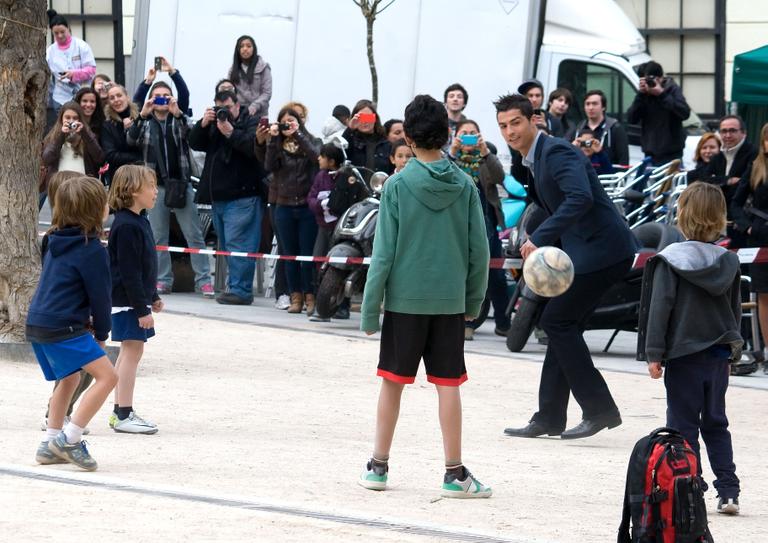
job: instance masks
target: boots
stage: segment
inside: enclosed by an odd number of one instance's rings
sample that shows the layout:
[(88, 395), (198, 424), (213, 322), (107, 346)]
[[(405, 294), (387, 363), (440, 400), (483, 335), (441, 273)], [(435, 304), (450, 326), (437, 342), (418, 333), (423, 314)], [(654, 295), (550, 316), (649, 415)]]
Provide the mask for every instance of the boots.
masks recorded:
[(303, 294), (300, 292), (292, 292), (290, 296), (290, 305), (287, 310), (288, 313), (301, 313), (303, 308), (304, 302)]
[(306, 313), (310, 318), (314, 314), (315, 310), (315, 295), (311, 293), (305, 293), (304, 298), (306, 305)]

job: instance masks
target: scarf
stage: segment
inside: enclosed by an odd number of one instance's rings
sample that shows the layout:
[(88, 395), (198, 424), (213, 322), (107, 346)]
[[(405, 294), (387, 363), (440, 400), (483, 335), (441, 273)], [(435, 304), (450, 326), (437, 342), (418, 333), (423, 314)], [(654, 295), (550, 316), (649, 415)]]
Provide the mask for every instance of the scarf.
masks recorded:
[(479, 175), (482, 158), (480, 155), (480, 150), (476, 148), (468, 152), (460, 152), (456, 160), (456, 164), (460, 169), (471, 177), (476, 183), (480, 183)]

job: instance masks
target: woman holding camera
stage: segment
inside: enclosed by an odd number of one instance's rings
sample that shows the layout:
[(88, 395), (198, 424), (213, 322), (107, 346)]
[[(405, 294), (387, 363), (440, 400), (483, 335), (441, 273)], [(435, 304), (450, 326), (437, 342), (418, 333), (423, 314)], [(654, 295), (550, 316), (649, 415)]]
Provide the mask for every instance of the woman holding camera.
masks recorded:
[[(479, 189), (480, 199), (484, 214), (491, 258), (502, 258), (501, 242), (498, 235), (498, 227), (505, 228), (505, 221), (497, 187), (503, 184), (505, 173), (502, 164), (486, 143), (475, 121), (467, 119), (458, 122), (455, 135), (451, 142), (448, 156), (458, 167), (472, 178)], [(505, 314), (509, 300), (504, 269), (493, 268), (489, 270), (487, 296), (493, 305), (496, 335), (506, 336), (510, 325), (510, 318)], [(482, 324), (472, 321), (465, 323), (465, 340), (473, 340), (474, 330)]]
[(41, 196), (39, 206), (42, 207), (46, 197), (48, 183), (53, 174), (59, 171), (73, 171), (97, 178), (99, 169), (104, 162), (104, 154), (94, 134), (83, 120), (84, 115), (80, 105), (75, 102), (67, 102), (60, 108), (54, 125), (43, 141), (42, 162), (45, 172), (40, 189)]
[(244, 35), (237, 39), (233, 57), (233, 63), (229, 71), (228, 78), (236, 86), (238, 102), (247, 107), (250, 115), (257, 118), (268, 116), (269, 104), (272, 93), (272, 79), (270, 65), (258, 54), (255, 40), (250, 36)]
[(96, 91), (89, 87), (84, 87), (79, 90), (75, 96), (74, 101), (80, 105), (84, 115), (83, 120), (98, 139), (100, 137), (101, 129), (105, 121), (105, 116), (101, 100), (99, 95)]
[[(275, 223), (283, 249), (289, 255), (312, 256), (317, 233), (317, 226), (313, 212), (309, 209), (307, 199), (318, 165), (318, 155), (321, 142), (306, 131), (300, 115), (291, 108), (283, 108), (278, 115), (278, 122), (271, 125), (265, 156), (265, 169), (272, 173), (271, 188), (276, 200)], [(306, 302), (307, 312), (310, 316), (314, 312), (315, 300), (313, 286), (313, 264), (309, 262), (286, 261), (285, 270), (290, 296), (289, 313), (300, 313)]]
[(109, 181), (120, 166), (127, 164), (133, 164), (142, 160), (141, 150), (128, 145), (125, 132), (134, 124), (139, 115), (138, 107), (130, 101), (127, 91), (123, 86), (116, 84), (110, 84), (107, 93), (107, 102), (104, 109), (106, 119), (100, 135), (100, 142), (109, 166), (107, 177)]
[(348, 127), (343, 134), (349, 145), (346, 151), (347, 157), (354, 166), (367, 168), (361, 172), (366, 182), (370, 177), (373, 171), (383, 171), (391, 175), (395, 168), (389, 159), (391, 145), (388, 140), (380, 119), (375, 107), (371, 101), (363, 99), (358, 101), (352, 111)]

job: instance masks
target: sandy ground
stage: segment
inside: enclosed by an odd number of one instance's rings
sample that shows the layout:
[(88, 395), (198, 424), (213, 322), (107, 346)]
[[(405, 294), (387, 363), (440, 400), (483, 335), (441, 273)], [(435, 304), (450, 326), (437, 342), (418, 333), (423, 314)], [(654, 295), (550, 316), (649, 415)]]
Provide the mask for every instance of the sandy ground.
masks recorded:
[[(635, 440), (664, 422), (664, 389), (662, 383), (640, 375), (605, 373), (623, 414), (624, 425), (586, 440), (567, 442), (556, 439), (519, 440), (502, 436), (504, 426), (525, 424), (535, 407), (540, 363), (503, 356), (468, 354), (469, 381), (462, 387), (464, 403), (464, 462), (482, 481), (495, 489), (492, 499), (463, 501), (439, 499), (443, 463), (434, 389), (421, 374), (406, 391), (390, 465), (391, 491), (376, 494), (354, 484), (371, 449), (378, 384), (375, 374), (378, 339), (339, 337), (316, 332), (285, 330), (161, 313), (157, 318), (158, 336), (149, 343), (137, 383), (136, 410), (159, 425), (161, 431), (152, 437), (115, 434), (107, 427), (108, 405), (90, 424), (89, 448), (100, 464), (99, 472), (87, 475), (70, 466), (39, 467), (34, 464), (34, 451), (43, 435), (39, 427), (50, 390), (35, 364), (0, 362), (0, 541), (42, 541), (65, 529), (67, 538), (112, 541), (395, 541), (481, 540), (484, 533), (489, 539), (529, 542), (615, 542), (628, 457)], [(759, 542), (768, 537), (768, 468), (765, 461), (768, 396), (765, 391), (732, 388), (727, 399), (738, 473), (742, 480), (742, 516), (733, 519), (716, 515), (714, 491), (707, 494), (711, 526), (716, 542)], [(61, 476), (75, 484), (32, 478), (33, 474)], [(262, 504), (284, 505), (283, 514), (263, 510)], [(230, 498), (232, 503), (207, 503), (205, 496)], [(389, 529), (370, 525), (374, 518), (388, 523)], [(572, 401), (571, 424), (581, 417)], [(331, 520), (317, 520), (316, 513), (335, 515)], [(172, 489), (172, 496), (156, 489)]]

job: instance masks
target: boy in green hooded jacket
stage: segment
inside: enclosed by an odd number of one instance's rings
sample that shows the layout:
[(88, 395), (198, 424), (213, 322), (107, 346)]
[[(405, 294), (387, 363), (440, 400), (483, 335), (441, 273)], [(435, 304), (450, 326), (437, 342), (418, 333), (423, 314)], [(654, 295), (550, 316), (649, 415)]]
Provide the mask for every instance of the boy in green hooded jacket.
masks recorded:
[(384, 491), (387, 482), (389, 453), (398, 417), (402, 392), (405, 384), (413, 383), (420, 361), (423, 357), (428, 381), (436, 385), (446, 465), (442, 494), (447, 497), (482, 498), (491, 496), (491, 488), (483, 485), (463, 466), (461, 458), (461, 403), (459, 387), (467, 378), (463, 352), (464, 321), (473, 319), (479, 312), (486, 290), (489, 262), (489, 251), (479, 193), (471, 179), (441, 154), (441, 150), (448, 137), (448, 119), (444, 105), (428, 95), (419, 95), (405, 109), (405, 136), (416, 157), (386, 182), (382, 196), (372, 257), (363, 298), (361, 329), (370, 335), (379, 330), (379, 310), (384, 300), (384, 317), (377, 375), (383, 377), (379, 397), (374, 452), (359, 480), (364, 488)]

